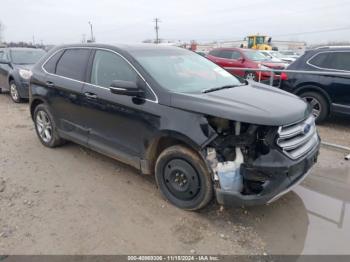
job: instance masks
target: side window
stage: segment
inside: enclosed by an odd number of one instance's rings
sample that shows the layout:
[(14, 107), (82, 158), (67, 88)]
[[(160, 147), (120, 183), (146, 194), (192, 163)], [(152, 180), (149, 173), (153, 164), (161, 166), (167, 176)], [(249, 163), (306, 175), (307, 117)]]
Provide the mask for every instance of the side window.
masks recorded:
[(59, 60), (57, 64), (56, 70), (56, 74), (65, 77), (81, 81), (84, 81), (85, 79), (86, 68), (88, 61), (90, 53), (90, 49), (67, 49)]
[(218, 56), (220, 52), (220, 50), (213, 50), (209, 52), (209, 56), (210, 55), (217, 57), (218, 57)]
[(52, 73), (52, 74), (56, 73), (56, 68), (58, 60), (60, 59), (64, 51), (63, 49), (55, 54), (44, 64), (44, 68), (48, 73)]
[(338, 70), (343, 70), (350, 71), (350, 52), (331, 52), (333, 53), (329, 53), (328, 64), (327, 68)]
[(134, 69), (121, 57), (118, 55), (109, 51), (97, 50), (95, 56), (92, 68), (91, 77), (91, 84), (105, 87), (109, 87), (114, 80), (119, 80), (137, 82), (138, 76)]
[(240, 52), (236, 51), (233, 51), (232, 54), (232, 59), (239, 60), (237, 59), (241, 58), (241, 56)]
[(221, 50), (218, 56), (219, 57), (228, 59), (232, 59), (232, 51), (226, 50)]
[(327, 60), (329, 53), (320, 53), (318, 54), (312, 58), (309, 62), (310, 64), (321, 68), (327, 68)]

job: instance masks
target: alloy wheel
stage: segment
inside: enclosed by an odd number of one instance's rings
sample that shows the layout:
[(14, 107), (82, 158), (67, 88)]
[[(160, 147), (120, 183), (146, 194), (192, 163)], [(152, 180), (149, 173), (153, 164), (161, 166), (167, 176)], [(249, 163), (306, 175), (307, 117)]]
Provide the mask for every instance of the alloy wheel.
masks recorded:
[(37, 113), (36, 120), (36, 125), (38, 133), (40, 137), (45, 143), (49, 143), (51, 141), (52, 137), (52, 125), (47, 113), (44, 111), (40, 111)]
[(13, 82), (10, 86), (10, 92), (11, 96), (14, 101), (18, 101), (19, 100), (19, 96), (18, 92), (17, 87)]
[(306, 102), (311, 105), (312, 109), (312, 113), (316, 119), (317, 118), (318, 118), (322, 110), (322, 107), (320, 102), (314, 97), (311, 97), (307, 96), (302, 99)]

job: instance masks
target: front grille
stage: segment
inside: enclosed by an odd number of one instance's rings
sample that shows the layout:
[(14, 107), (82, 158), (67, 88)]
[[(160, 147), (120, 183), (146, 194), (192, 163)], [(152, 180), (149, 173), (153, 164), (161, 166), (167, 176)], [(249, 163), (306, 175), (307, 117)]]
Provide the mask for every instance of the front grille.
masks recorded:
[(291, 158), (294, 159), (300, 158), (311, 150), (318, 144), (319, 140), (316, 129), (315, 120), (313, 116), (311, 116), (304, 121), (294, 124), (280, 127), (278, 131), (277, 145), (281, 148), (286, 155)]

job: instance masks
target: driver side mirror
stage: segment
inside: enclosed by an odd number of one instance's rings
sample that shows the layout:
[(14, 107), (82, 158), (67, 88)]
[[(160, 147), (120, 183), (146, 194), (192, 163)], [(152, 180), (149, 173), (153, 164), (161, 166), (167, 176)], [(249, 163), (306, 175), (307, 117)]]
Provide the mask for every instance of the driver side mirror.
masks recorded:
[(241, 57), (237, 60), (242, 63), (246, 61), (245, 60), (243, 57)]
[(143, 97), (144, 95), (144, 91), (140, 88), (138, 87), (137, 83), (129, 81), (115, 80), (115, 82), (114, 80), (110, 86), (110, 89), (111, 93), (121, 95), (123, 95), (135, 97)]

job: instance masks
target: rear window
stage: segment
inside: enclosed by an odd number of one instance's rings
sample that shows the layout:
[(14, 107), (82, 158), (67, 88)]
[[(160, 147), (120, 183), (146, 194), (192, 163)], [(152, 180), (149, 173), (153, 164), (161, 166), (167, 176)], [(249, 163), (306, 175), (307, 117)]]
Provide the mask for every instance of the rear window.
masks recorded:
[(209, 56), (210, 55), (218, 57), (218, 55), (220, 52), (220, 50), (213, 50), (209, 52)]
[(222, 50), (218, 55), (218, 57), (222, 58), (231, 59), (232, 59), (232, 51), (226, 50)]
[(318, 54), (311, 59), (310, 59), (309, 63), (312, 65), (322, 68), (326, 69), (341, 70), (350, 71), (350, 52), (324, 52)]
[(350, 71), (350, 52), (332, 52), (334, 53), (330, 53), (329, 56), (328, 60), (329, 68), (339, 70), (343, 70)]
[(64, 51), (63, 49), (55, 54), (44, 64), (44, 68), (48, 73), (52, 73), (52, 74), (56, 73), (56, 68), (58, 60), (60, 59)]
[(310, 64), (315, 66), (323, 68), (327, 68), (327, 63), (328, 53), (320, 53), (318, 54), (311, 59), (309, 61)]
[(90, 53), (90, 49), (82, 49), (76, 48), (78, 49), (70, 49), (66, 50), (60, 59), (57, 64), (56, 70), (56, 74), (65, 77), (70, 78), (75, 80), (84, 81), (85, 77), (86, 69)]

